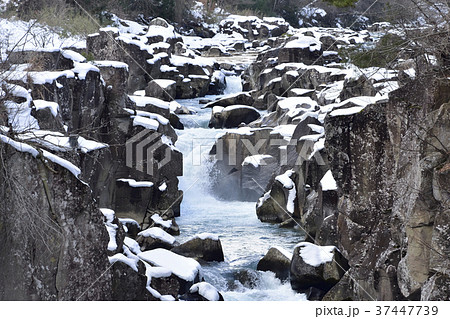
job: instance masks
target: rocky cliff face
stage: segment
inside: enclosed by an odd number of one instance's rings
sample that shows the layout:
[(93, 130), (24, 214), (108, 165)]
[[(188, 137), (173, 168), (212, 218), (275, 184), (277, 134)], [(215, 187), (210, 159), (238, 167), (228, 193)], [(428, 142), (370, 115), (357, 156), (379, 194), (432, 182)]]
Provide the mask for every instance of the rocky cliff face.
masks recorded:
[(1, 283), (0, 300), (111, 300), (111, 275), (108, 271), (109, 264), (105, 248), (108, 236), (103, 224), (103, 219), (93, 200), (91, 189), (75, 177), (69, 171), (42, 158), (35, 159), (31, 155), (19, 152), (9, 145), (4, 145), (1, 149), (0, 193), (2, 198), (0, 206), (0, 237), (2, 244), (0, 250)]
[[(448, 103), (449, 82), (420, 77), (391, 94), (389, 103), (367, 109), (357, 115), (340, 119), (330, 118), (326, 123), (326, 146), (330, 159), (331, 168), (339, 186), (339, 199), (337, 224), (338, 246), (349, 261), (351, 268), (345, 279), (331, 290), (325, 299), (384, 300), (435, 300), (447, 298), (448, 275), (445, 265), (445, 255), (449, 248), (448, 241), (442, 238), (448, 212), (448, 193), (441, 181), (448, 173)], [(437, 277), (443, 285), (435, 284)]]
[[(444, 181), (448, 175), (449, 123), (448, 106), (450, 81), (429, 76), (412, 77), (399, 75), (397, 70), (353, 69), (347, 65), (331, 64), (318, 56), (327, 55), (331, 41), (345, 46), (353, 41), (369, 41), (373, 35), (364, 31), (358, 37), (350, 32), (321, 34), (319, 30), (300, 33), (263, 52), (244, 74), (244, 88), (251, 90), (254, 107), (269, 111), (262, 118), (221, 136), (211, 152), (216, 158), (214, 175), (217, 179), (217, 192), (231, 184), (236, 194), (229, 192), (225, 196), (241, 196), (250, 200), (255, 193), (263, 194), (256, 203), (256, 212), (259, 219), (286, 227), (297, 225), (306, 233), (306, 240), (321, 245), (335, 245), (342, 255), (341, 265), (332, 285), (322, 285), (329, 274), (324, 274), (313, 283), (303, 285), (292, 271), (301, 268), (305, 261), (297, 256), (298, 248), (291, 262), (291, 281), (294, 288), (309, 295), (312, 299), (337, 300), (429, 300), (448, 299), (447, 287), (449, 282), (447, 266), (448, 241), (443, 234), (448, 230), (449, 194)], [(307, 276), (313, 276), (331, 260), (316, 264)], [(214, 104), (221, 106), (220, 100)]]

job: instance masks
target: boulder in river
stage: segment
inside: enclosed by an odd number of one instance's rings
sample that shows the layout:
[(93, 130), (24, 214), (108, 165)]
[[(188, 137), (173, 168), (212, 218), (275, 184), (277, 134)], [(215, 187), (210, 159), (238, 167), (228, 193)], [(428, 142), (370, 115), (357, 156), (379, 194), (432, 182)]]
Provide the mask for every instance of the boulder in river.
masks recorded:
[(348, 269), (348, 265), (347, 261), (338, 250), (335, 246), (319, 246), (306, 242), (302, 242), (295, 247), (290, 268), (290, 280), (292, 288), (300, 292), (304, 292), (313, 287), (320, 290), (325, 294), (329, 290), (340, 280)]
[(257, 266), (257, 270), (264, 271), (271, 271), (275, 273), (276, 277), (281, 280), (285, 280), (289, 278), (290, 266), (291, 261), (292, 257), (292, 254), (279, 247), (273, 247), (269, 249), (269, 250), (263, 258), (258, 262)]
[(213, 108), (212, 113), (211, 119), (209, 123), (209, 128), (231, 128), (238, 127), (242, 123), (247, 124), (252, 122), (260, 118), (259, 112), (254, 108), (250, 106), (242, 105), (233, 105), (223, 108), (218, 106)]
[(194, 284), (201, 281), (202, 278), (201, 273), (201, 266), (196, 260), (179, 255), (166, 249), (159, 248), (147, 251), (138, 254), (139, 258), (147, 262), (152, 266), (158, 267), (162, 267), (169, 271), (176, 276), (180, 284), (179, 294), (183, 294), (187, 292), (190, 287)]
[(181, 300), (192, 301), (224, 301), (223, 297), (220, 293), (215, 287), (210, 284), (206, 282), (200, 282), (191, 286), (188, 292), (180, 297)]
[(227, 107), (227, 106), (236, 105), (246, 105), (250, 106), (254, 104), (254, 100), (253, 98), (249, 92), (242, 92), (244, 93), (239, 93), (230, 95), (206, 104), (203, 108), (212, 108), (216, 106)]
[(203, 233), (197, 235), (192, 239), (180, 245), (173, 248), (172, 252), (179, 254), (186, 257), (190, 257), (195, 259), (199, 259), (205, 261), (224, 261), (224, 256), (222, 248), (221, 243), (217, 235), (207, 233)]

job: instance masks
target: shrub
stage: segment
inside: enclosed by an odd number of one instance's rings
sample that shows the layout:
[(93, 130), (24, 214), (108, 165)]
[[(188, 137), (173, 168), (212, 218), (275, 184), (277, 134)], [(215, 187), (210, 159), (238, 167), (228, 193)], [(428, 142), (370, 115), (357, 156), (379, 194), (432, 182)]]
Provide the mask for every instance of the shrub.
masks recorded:
[(400, 52), (404, 49), (408, 42), (399, 36), (392, 34), (385, 34), (379, 41), (374, 48), (366, 49), (359, 45), (352, 47), (347, 47), (339, 49), (339, 53), (344, 62), (350, 62), (361, 68), (374, 67), (387, 67), (392, 64), (393, 61), (397, 60)]

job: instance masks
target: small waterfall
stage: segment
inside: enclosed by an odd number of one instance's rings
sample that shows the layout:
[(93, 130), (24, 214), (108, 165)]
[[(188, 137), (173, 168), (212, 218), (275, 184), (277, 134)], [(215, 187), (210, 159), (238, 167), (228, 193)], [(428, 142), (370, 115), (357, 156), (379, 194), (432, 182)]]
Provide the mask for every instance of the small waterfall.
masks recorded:
[(241, 76), (227, 76), (226, 79), (227, 86), (225, 90), (224, 91), (224, 95), (227, 95), (242, 92), (242, 87)]
[[(211, 164), (208, 154), (215, 142), (216, 136), (227, 130), (208, 129), (207, 124), (211, 115), (211, 109), (202, 109), (198, 99), (177, 101), (181, 104), (195, 110), (197, 114), (180, 116), (181, 120), (185, 125), (185, 130), (176, 131), (179, 137), (176, 146), (184, 155), (184, 174), (180, 179), (179, 187), (183, 190), (184, 196), (181, 208), (181, 216), (176, 219), (181, 231), (178, 241), (183, 242), (198, 233), (207, 232), (219, 235), (225, 256), (225, 261), (220, 263), (215, 262), (202, 265), (205, 279), (219, 289), (226, 300), (306, 300), (305, 295), (297, 293), (290, 288), (289, 282), (282, 282), (274, 277), (273, 273), (256, 271), (256, 264), (272, 246), (280, 246), (292, 251), (294, 246), (305, 238), (297, 230), (280, 228), (266, 223), (262, 223), (256, 218), (255, 203), (234, 201), (221, 201), (209, 193), (210, 176), (209, 171)], [(227, 88), (224, 94), (234, 94), (242, 91), (241, 76), (227, 76)], [(253, 285), (242, 284), (238, 275), (243, 272), (248, 272), (256, 279)], [(207, 96), (206, 98), (213, 100), (222, 96)]]

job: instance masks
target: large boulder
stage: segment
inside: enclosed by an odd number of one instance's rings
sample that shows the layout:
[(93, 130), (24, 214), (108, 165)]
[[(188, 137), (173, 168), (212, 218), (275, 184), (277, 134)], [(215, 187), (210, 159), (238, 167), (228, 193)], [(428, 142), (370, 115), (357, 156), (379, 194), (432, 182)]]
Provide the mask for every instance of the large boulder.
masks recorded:
[(137, 261), (136, 268), (137, 266), (137, 271), (119, 260), (112, 265), (112, 299), (118, 301), (150, 301), (157, 300), (146, 288), (147, 285), (146, 268), (142, 261)]
[(206, 261), (224, 261), (224, 257), (222, 248), (221, 243), (218, 236), (211, 234), (203, 233), (199, 234), (192, 239), (180, 245), (173, 248), (172, 252), (182, 255), (186, 257), (190, 257), (196, 259)]
[(215, 287), (210, 284), (206, 282), (201, 282), (195, 284), (191, 286), (188, 292), (180, 297), (181, 300), (192, 301), (224, 301), (223, 297), (220, 293)]
[(270, 37), (278, 37), (288, 31), (290, 26), (283, 18), (266, 17), (262, 19), (255, 16), (249, 16), (231, 15), (220, 22), (219, 27), (222, 33), (231, 34), (234, 32), (240, 33), (243, 37), (250, 40), (259, 39), (266, 39)]
[(303, 36), (288, 42), (284, 47), (280, 49), (279, 53), (278, 58), (279, 63), (287, 63), (292, 62), (308, 64), (313, 64), (318, 61), (321, 57), (323, 52), (321, 42), (313, 37), (307, 36)]
[(377, 92), (370, 79), (366, 75), (362, 75), (356, 78), (349, 77), (344, 80), (343, 89), (340, 94), (341, 101), (343, 101), (353, 97), (364, 96), (375, 96)]
[(208, 126), (211, 128), (231, 128), (238, 127), (241, 123), (248, 124), (260, 118), (259, 112), (254, 108), (249, 106), (241, 105), (232, 105), (224, 108), (218, 107), (213, 107), (211, 119)]
[(281, 280), (285, 280), (289, 278), (291, 260), (293, 255), (282, 248), (277, 247), (273, 247), (269, 249), (269, 250), (263, 258), (258, 262), (257, 266), (257, 270), (264, 271), (271, 271), (275, 273), (276, 277)]
[(208, 103), (203, 107), (206, 108), (212, 108), (216, 106), (225, 107), (235, 105), (245, 105), (249, 106), (253, 105), (254, 101), (254, 100), (251, 94), (247, 92), (243, 92), (245, 93), (238, 93), (227, 96), (212, 102)]
[(140, 232), (137, 236), (136, 241), (140, 246), (142, 251), (152, 250), (157, 248), (172, 249), (176, 241), (175, 238), (160, 228), (158, 227), (152, 227)]
[(287, 170), (284, 174), (277, 176), (269, 191), (264, 194), (258, 201), (256, 208), (257, 218), (264, 222), (281, 223), (292, 218), (293, 217), (298, 216), (297, 195), (296, 186), (295, 182), (297, 178), (297, 174), (292, 170)]
[(154, 97), (166, 101), (171, 101), (175, 99), (176, 93), (176, 81), (172, 80), (161, 79), (157, 79), (149, 82), (145, 90), (146, 96)]
[(295, 247), (290, 268), (290, 280), (292, 288), (300, 292), (304, 292), (313, 287), (322, 291), (324, 294), (332, 288), (343, 276), (348, 269), (348, 264), (346, 260), (334, 246), (317, 246), (311, 243), (304, 242), (299, 244)]
[(209, 89), (210, 81), (210, 77), (206, 75), (200, 75), (190, 74), (190, 75), (177, 82), (176, 93), (176, 99), (183, 99), (201, 97), (206, 95)]
[(177, 277), (180, 286), (178, 294), (183, 294), (187, 292), (192, 285), (202, 280), (201, 271), (201, 266), (196, 260), (182, 256), (162, 248), (155, 249), (137, 254), (139, 258), (149, 263), (153, 266), (162, 267), (168, 270)]
[[(0, 174), (0, 215), (1, 225), (0, 238), (2, 243), (0, 247), (0, 300), (111, 300), (112, 296), (110, 267), (106, 248), (110, 239), (103, 223), (103, 218), (93, 198), (91, 188), (66, 169), (49, 161), (45, 165), (30, 154), (18, 151), (10, 145), (0, 142), (0, 154), (3, 159)], [(74, 154), (71, 161), (80, 160)], [(93, 278), (99, 279), (92, 286)]]

